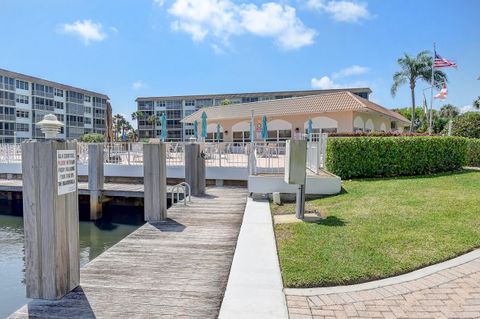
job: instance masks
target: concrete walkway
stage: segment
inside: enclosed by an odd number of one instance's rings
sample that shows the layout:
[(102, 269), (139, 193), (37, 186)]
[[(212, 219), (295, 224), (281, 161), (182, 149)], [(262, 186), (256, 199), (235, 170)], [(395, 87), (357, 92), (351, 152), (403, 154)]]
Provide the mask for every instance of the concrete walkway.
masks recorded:
[(230, 318), (248, 318), (277, 319), (288, 318), (287, 309), (279, 265), (270, 209), (268, 200), (256, 201), (249, 198), (247, 203), (228, 282), (226, 291), (221, 308), (219, 318), (225, 319)]
[(443, 263), (424, 268), (411, 273), (386, 279), (358, 285), (323, 288), (301, 289), (286, 289), (290, 319), (333, 318), (480, 318), (480, 249), (472, 252)]

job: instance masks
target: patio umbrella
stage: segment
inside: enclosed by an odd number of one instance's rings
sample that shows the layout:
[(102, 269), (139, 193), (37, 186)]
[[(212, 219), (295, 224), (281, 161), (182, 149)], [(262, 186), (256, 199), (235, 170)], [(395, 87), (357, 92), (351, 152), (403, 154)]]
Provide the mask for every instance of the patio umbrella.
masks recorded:
[(196, 119), (194, 122), (194, 135), (195, 139), (198, 139), (198, 122)]
[(220, 124), (217, 124), (216, 130), (217, 132), (217, 142), (220, 142), (220, 138), (221, 130)]
[(166, 142), (165, 141), (167, 137), (167, 121), (165, 113), (164, 112), (161, 116), (161, 136), (162, 142)]
[(254, 142), (254, 125), (252, 120), (250, 123), (250, 141), (253, 142)]
[(308, 140), (312, 139), (311, 138), (311, 134), (313, 133), (313, 124), (311, 119), (309, 119), (308, 122), (307, 132), (308, 136)]
[(207, 136), (207, 116), (205, 112), (203, 112), (201, 116), (202, 120), (202, 129), (201, 136), (202, 138), (206, 138)]
[(261, 133), (262, 135), (262, 139), (266, 140), (268, 137), (267, 119), (267, 117), (265, 115), (262, 118), (262, 129)]

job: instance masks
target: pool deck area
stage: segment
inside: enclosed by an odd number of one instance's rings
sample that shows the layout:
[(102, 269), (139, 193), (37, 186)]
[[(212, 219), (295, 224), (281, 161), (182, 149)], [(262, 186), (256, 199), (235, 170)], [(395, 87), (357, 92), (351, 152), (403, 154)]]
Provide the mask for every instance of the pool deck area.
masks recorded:
[(224, 295), (247, 200), (247, 189), (234, 187), (209, 187), (205, 196), (192, 196), (192, 202), (187, 205), (175, 205), (168, 209), (168, 220), (161, 222), (147, 223), (82, 268), (80, 286), (58, 301), (35, 300), (24, 306), (8, 318), (217, 318)]

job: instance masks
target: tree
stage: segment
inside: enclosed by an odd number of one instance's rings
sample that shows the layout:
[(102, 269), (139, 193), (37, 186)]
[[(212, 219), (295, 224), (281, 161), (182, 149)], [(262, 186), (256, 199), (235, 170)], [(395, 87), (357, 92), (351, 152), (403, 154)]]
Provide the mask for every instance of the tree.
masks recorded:
[(93, 133), (87, 133), (89, 134), (85, 134), (80, 137), (80, 142), (91, 143), (101, 143), (105, 142), (105, 137), (103, 134)]
[(156, 136), (155, 131), (156, 124), (158, 123), (159, 119), (159, 118), (156, 114), (152, 114), (154, 115), (150, 115), (147, 119), (147, 122), (152, 125), (152, 137), (154, 138)]
[[(391, 89), (391, 94), (394, 98), (400, 86), (407, 83), (409, 84), (411, 94), (412, 116), (412, 122), (415, 123), (415, 88), (418, 80), (422, 80), (428, 83), (431, 81), (433, 59), (429, 52), (430, 51), (422, 51), (414, 57), (406, 53), (396, 61), (402, 70), (394, 73), (393, 78), (393, 83)], [(445, 73), (436, 69), (434, 72), (434, 82), (436, 87), (440, 88), (443, 84), (447, 82), (447, 77)], [(415, 124), (410, 126), (410, 131), (413, 132)]]
[[(145, 119), (145, 113), (144, 113), (141, 111), (136, 111), (131, 114), (131, 117), (133, 121), (137, 121), (137, 128), (138, 130), (139, 122), (139, 121)], [(138, 135), (133, 135), (136, 136)]]
[(480, 96), (475, 100), (473, 102), (473, 107), (477, 109), (480, 109)]
[(232, 101), (228, 99), (225, 99), (221, 101), (221, 105), (229, 105), (233, 103)]
[(446, 104), (442, 106), (439, 113), (440, 117), (446, 118), (448, 119), (452, 119), (458, 116), (460, 113), (459, 109), (451, 104)]
[(459, 136), (474, 138), (480, 138), (480, 112), (468, 112), (456, 118), (453, 122), (452, 135)]

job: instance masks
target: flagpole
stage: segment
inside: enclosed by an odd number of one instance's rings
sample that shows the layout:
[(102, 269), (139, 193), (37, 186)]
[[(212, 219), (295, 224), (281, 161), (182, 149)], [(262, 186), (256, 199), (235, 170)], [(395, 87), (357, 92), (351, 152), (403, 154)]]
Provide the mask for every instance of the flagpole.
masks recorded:
[(435, 61), (436, 49), (436, 45), (434, 41), (433, 46), (433, 53), (432, 66), (431, 85), (431, 97), (430, 106), (429, 125), (429, 132), (431, 135), (432, 131), (432, 127), (433, 111), (433, 97), (434, 81)]

